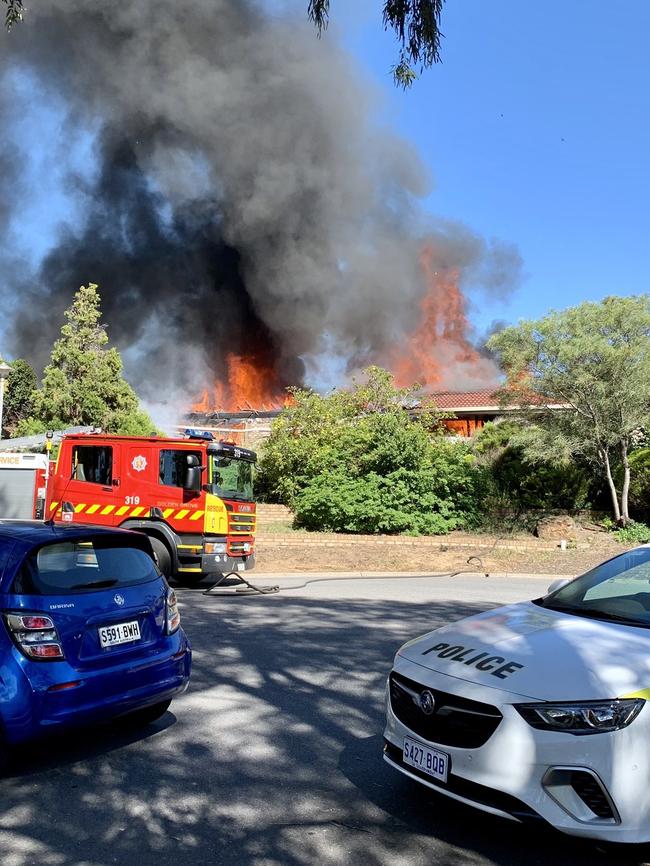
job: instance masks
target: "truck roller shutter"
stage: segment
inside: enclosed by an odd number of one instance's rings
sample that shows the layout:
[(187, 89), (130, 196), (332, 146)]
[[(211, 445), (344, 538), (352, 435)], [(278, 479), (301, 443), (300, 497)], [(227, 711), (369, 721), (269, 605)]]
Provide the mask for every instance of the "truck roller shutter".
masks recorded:
[(34, 515), (34, 503), (36, 475), (33, 469), (16, 469), (0, 472), (0, 518), (9, 519), (32, 519)]

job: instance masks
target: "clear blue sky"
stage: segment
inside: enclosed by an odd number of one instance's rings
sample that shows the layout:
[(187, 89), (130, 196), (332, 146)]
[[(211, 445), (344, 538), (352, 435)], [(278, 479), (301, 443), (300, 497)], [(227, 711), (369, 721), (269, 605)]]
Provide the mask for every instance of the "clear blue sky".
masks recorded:
[(447, 0), (443, 21), (443, 63), (427, 71), (407, 94), (394, 90), (388, 71), (398, 52), (392, 34), (384, 34), (381, 24), (381, 0), (356, 0), (352, 12), (339, 0), (332, 0), (332, 18), (351, 26), (346, 41), (387, 97), (386, 116), (418, 149), (436, 181), (427, 205), (433, 213), (462, 220), (482, 235), (516, 243), (524, 259), (526, 278), (518, 292), (505, 302), (483, 302), (473, 315), (479, 328), (493, 320), (541, 316), (551, 307), (559, 308), (612, 294), (632, 294), (650, 291), (650, 57), (647, 45), (650, 29), (650, 3), (644, 0), (609, 3), (599, 0), (549, 0), (543, 3), (518, 0)]

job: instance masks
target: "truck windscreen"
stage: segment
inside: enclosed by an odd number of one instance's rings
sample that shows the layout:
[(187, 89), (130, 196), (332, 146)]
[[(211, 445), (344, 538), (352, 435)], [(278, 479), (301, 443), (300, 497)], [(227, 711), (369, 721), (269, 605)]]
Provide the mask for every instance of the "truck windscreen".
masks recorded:
[(254, 465), (251, 461), (221, 454), (211, 454), (210, 459), (210, 482), (211, 492), (224, 499), (253, 501), (253, 475)]

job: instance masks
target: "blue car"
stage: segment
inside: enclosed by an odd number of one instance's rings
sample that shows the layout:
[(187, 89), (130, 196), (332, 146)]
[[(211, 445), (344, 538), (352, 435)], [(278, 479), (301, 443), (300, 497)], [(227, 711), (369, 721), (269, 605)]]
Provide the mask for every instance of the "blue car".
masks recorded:
[(13, 745), (58, 729), (94, 723), (129, 714), (134, 721), (146, 724), (164, 714), (173, 698), (188, 687), (191, 664), (191, 648), (181, 626), (176, 596), (155, 565), (148, 537), (138, 533), (112, 529), (58, 525), (40, 522), (0, 520), (0, 723), (1, 729), (0, 764), (7, 758)]

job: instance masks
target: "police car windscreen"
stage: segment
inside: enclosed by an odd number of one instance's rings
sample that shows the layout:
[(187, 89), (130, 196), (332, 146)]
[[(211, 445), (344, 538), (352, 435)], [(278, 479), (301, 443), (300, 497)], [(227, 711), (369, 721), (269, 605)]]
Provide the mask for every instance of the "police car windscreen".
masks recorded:
[(541, 606), (590, 618), (623, 622), (650, 628), (650, 548), (644, 547), (628, 551), (600, 565), (543, 599), (537, 601)]

